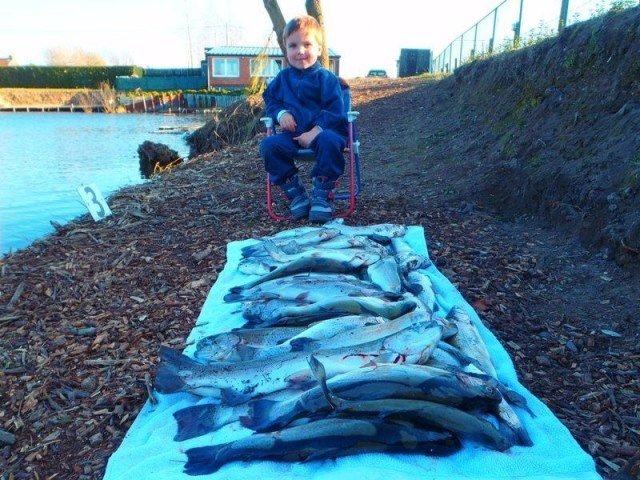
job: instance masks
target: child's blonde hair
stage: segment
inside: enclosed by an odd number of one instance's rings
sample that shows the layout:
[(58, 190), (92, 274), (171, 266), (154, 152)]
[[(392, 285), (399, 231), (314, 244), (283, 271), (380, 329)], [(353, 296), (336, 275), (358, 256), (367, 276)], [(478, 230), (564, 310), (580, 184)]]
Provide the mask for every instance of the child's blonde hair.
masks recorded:
[(323, 43), (322, 29), (319, 23), (314, 17), (307, 15), (303, 15), (294, 18), (287, 23), (283, 32), (283, 40), (285, 43), (288, 37), (297, 31), (302, 30), (315, 34), (318, 45)]

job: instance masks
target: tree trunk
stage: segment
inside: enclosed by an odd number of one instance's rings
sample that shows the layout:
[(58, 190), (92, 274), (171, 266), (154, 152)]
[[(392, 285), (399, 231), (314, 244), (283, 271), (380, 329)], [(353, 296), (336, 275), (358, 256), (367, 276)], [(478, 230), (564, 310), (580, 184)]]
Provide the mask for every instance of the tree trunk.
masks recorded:
[(328, 68), (330, 67), (330, 65), (325, 27), (324, 20), (321, 3), (321, 0), (305, 0), (305, 7), (308, 14), (313, 17), (317, 20), (321, 27), (323, 40), (320, 60), (323, 67)]
[(277, 41), (284, 57), (284, 63), (287, 64), (286, 47), (283, 40), (283, 33), (286, 23), (277, 0), (263, 0), (264, 6), (268, 13), (277, 37)]

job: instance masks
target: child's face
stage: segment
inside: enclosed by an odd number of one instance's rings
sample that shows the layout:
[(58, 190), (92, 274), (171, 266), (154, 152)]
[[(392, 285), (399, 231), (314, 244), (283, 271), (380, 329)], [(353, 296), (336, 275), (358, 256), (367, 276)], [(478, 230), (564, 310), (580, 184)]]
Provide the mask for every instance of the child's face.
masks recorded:
[(293, 67), (299, 69), (305, 69), (315, 64), (320, 53), (320, 46), (318, 42), (316, 33), (301, 29), (292, 33), (286, 40), (287, 61)]

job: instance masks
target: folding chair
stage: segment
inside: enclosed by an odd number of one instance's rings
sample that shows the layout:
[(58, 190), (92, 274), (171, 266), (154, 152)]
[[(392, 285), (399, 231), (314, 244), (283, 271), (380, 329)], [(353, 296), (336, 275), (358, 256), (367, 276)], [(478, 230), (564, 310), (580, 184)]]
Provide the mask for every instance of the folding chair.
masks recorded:
[[(343, 218), (352, 214), (356, 207), (356, 199), (361, 189), (359, 148), (360, 144), (356, 136), (355, 121), (360, 113), (351, 109), (351, 93), (349, 85), (344, 80), (340, 79), (341, 84), (345, 111), (348, 121), (348, 142), (343, 154), (349, 157), (346, 163), (345, 173), (341, 178), (347, 180), (348, 188), (340, 186), (340, 179), (336, 184), (336, 188), (331, 195), (336, 211), (334, 218)], [(280, 207), (285, 203), (286, 197), (281, 191), (282, 200), (278, 201), (274, 198), (272, 186), (268, 174), (266, 192), (267, 210), (270, 217), (277, 221), (287, 220), (292, 217), (288, 214), (279, 212), (284, 209)], [(295, 160), (316, 160), (312, 149), (298, 149)], [(261, 121), (265, 125), (267, 137), (275, 133), (273, 120), (269, 117), (261, 117)], [(338, 200), (344, 200), (348, 202), (346, 206), (341, 208), (340, 202), (334, 202)]]

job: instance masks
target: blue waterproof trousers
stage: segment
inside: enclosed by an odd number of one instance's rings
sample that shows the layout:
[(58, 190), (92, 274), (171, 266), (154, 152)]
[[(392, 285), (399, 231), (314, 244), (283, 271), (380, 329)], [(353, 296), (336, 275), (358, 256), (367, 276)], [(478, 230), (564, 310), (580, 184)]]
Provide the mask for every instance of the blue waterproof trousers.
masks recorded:
[[(298, 133), (283, 132), (263, 138), (260, 147), (260, 153), (264, 160), (265, 169), (269, 174), (271, 181), (274, 185), (280, 185), (293, 176), (297, 171), (294, 159), (301, 146), (293, 139)], [(328, 180), (335, 181), (344, 173), (345, 163), (343, 151), (346, 146), (346, 139), (334, 131), (325, 129), (316, 137), (309, 147), (314, 152), (315, 158), (315, 164), (311, 172), (311, 177), (324, 177)]]

